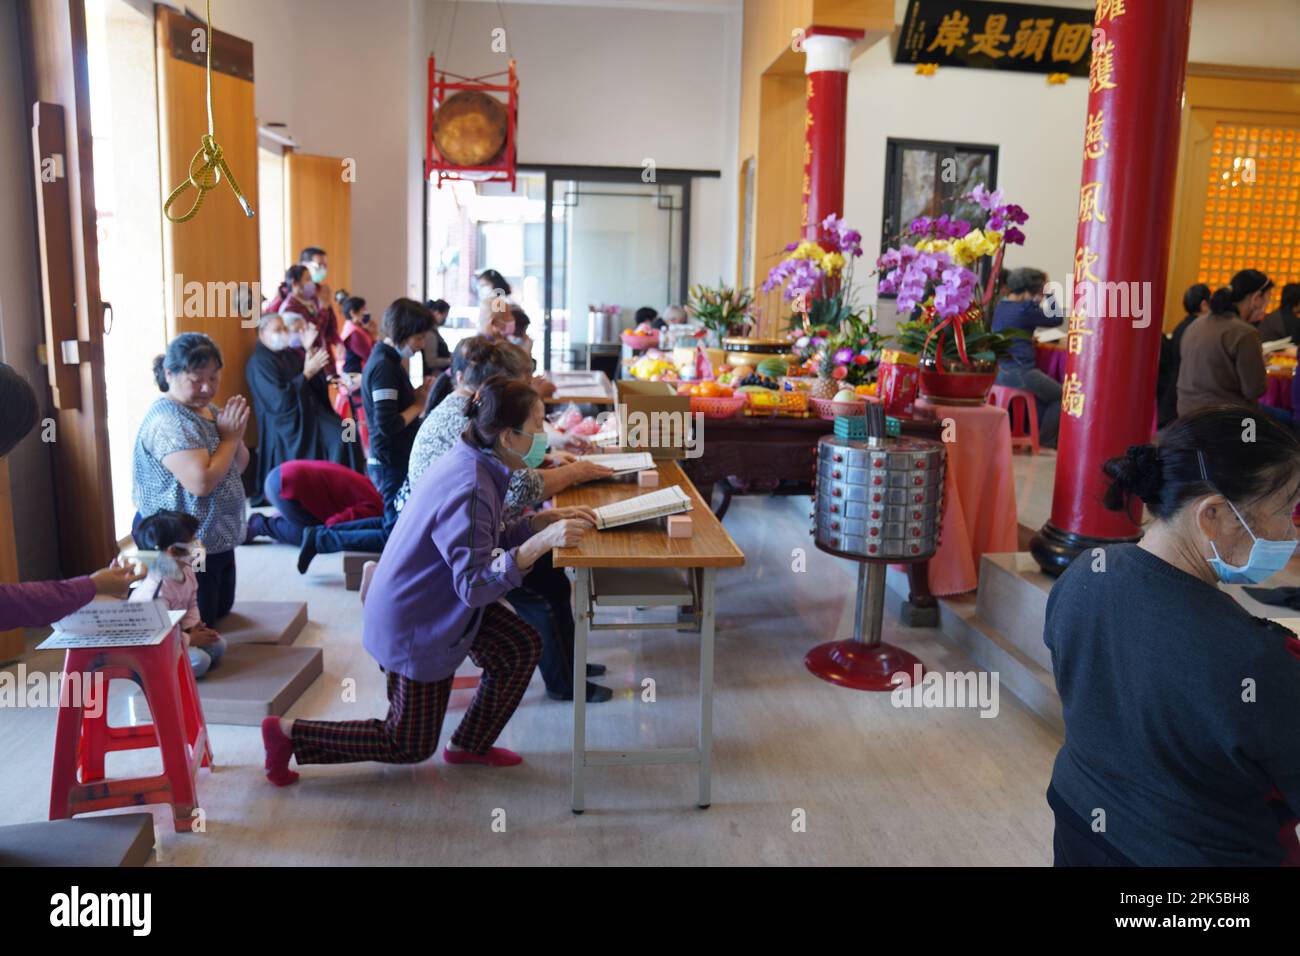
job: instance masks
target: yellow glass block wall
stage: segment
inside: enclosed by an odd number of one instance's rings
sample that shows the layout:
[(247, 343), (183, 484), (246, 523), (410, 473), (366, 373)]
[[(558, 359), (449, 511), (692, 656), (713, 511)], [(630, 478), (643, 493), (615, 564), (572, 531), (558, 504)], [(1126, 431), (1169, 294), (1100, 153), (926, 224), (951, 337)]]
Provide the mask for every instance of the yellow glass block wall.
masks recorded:
[(1274, 308), (1280, 286), (1300, 278), (1300, 128), (1219, 124), (1214, 127), (1205, 216), (1202, 228), (1197, 280), (1216, 288), (1227, 285), (1234, 273), (1246, 267), (1265, 271), (1275, 283)]

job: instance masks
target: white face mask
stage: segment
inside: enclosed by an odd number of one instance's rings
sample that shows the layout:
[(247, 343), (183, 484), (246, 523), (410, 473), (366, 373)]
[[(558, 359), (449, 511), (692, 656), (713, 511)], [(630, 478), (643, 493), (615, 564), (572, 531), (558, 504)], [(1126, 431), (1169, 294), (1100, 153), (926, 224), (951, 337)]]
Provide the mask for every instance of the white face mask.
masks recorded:
[(281, 351), (288, 347), (289, 339), (287, 332), (273, 332), (266, 336), (265, 343), (269, 349), (275, 352)]

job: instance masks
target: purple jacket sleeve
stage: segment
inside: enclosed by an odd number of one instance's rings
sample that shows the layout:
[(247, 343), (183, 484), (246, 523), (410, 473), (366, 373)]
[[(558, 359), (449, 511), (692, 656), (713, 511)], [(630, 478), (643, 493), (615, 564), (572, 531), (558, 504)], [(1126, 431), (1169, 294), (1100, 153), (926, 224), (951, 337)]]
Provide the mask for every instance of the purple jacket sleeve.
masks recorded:
[(89, 603), (95, 597), (95, 587), (90, 577), (85, 576), (61, 581), (32, 582), (13, 584), (0, 584), (0, 631), (21, 627), (37, 627), (49, 625)]
[(473, 485), (455, 492), (455, 500), (448, 501), (432, 531), (432, 540), (451, 570), (454, 589), (462, 602), (472, 608), (486, 607), (522, 584), (522, 574), (516, 563), (514, 552), (507, 550), (494, 557), (492, 552), (498, 548), (498, 510), (491, 507), (484, 493)]

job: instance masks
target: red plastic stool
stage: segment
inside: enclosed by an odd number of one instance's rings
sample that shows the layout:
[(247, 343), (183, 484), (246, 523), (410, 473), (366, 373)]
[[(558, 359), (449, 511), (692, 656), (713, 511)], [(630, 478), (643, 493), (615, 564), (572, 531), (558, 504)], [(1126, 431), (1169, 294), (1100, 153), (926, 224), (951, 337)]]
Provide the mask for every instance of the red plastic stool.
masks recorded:
[[(988, 398), (988, 403), (1007, 410), (1011, 428), (1011, 439), (1013, 452), (1020, 447), (1028, 447), (1032, 454), (1039, 454), (1039, 437), (1036, 400), (1032, 392), (1005, 386), (993, 385)], [(1018, 416), (1015, 409), (1024, 409)]]
[[(66, 675), (61, 689), (51, 783), (49, 820), (67, 819), (77, 814), (121, 807), (160, 803), (172, 804), (176, 832), (189, 832), (193, 826), (193, 811), (197, 806), (195, 779), (200, 766), (211, 767), (213, 758), (195, 679), (177, 627), (159, 645), (67, 650), (64, 675), (80, 674), (81, 688), (89, 688), (96, 674), (103, 680), (97, 716), (85, 712), (85, 700), (72, 700)], [(110, 726), (107, 719), (108, 687), (112, 679), (131, 680), (141, 686), (154, 723), (133, 726)], [(108, 752), (158, 747), (164, 771), (158, 776), (104, 780), (105, 757)]]

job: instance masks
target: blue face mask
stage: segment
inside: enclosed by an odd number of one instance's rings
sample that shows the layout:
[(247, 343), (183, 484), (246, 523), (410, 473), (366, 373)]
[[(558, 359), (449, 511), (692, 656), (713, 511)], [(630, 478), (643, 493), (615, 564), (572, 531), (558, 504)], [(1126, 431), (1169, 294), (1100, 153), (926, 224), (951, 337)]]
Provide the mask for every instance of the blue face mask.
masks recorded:
[(288, 334), (288, 347), (295, 349), (301, 349), (303, 346), (301, 333), (297, 332), (293, 332)]
[(548, 444), (548, 440), (545, 432), (533, 433), (531, 434), (520, 429), (513, 430), (520, 435), (530, 435), (532, 443), (528, 452), (522, 456), (525, 465), (530, 468), (538, 468), (544, 460)]
[(1229, 505), (1238, 519), (1254, 540), (1246, 565), (1236, 566), (1228, 564), (1220, 557), (1216, 546), (1211, 541), (1214, 557), (1206, 559), (1221, 581), (1230, 584), (1260, 584), (1285, 567), (1295, 551), (1298, 542), (1294, 539), (1280, 541), (1257, 538), (1230, 500)]

